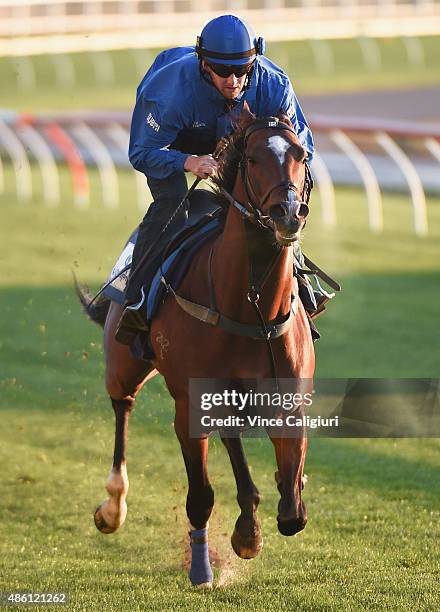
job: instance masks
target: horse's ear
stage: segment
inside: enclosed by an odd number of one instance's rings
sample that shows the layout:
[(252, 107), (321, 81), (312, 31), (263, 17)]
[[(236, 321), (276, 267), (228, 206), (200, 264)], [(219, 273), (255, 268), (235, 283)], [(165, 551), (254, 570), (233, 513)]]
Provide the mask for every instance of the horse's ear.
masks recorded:
[(287, 114), (281, 113), (277, 113), (276, 116), (279, 120), (281, 122), (286, 124), (291, 127), (293, 127), (293, 125), (290, 119)]
[(238, 119), (238, 123), (239, 127), (243, 130), (247, 129), (248, 126), (255, 121), (256, 117), (251, 111), (247, 101), (244, 101), (242, 110)]

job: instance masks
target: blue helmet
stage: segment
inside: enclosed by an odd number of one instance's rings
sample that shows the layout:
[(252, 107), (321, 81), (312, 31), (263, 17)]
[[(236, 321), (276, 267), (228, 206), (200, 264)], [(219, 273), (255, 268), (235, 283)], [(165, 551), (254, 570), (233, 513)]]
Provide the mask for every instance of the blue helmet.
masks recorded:
[(211, 63), (215, 63), (231, 65), (239, 65), (246, 64), (254, 60), (257, 55), (264, 53), (265, 46), (263, 38), (256, 38), (254, 32), (250, 26), (236, 16), (230, 15), (223, 15), (212, 20), (206, 24), (197, 40), (196, 48), (195, 49), (198, 57)]

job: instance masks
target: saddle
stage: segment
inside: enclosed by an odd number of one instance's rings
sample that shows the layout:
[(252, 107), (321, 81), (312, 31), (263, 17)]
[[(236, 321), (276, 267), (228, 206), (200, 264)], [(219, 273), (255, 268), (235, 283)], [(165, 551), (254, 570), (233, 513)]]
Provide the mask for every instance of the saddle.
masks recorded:
[(225, 210), (219, 202), (218, 197), (213, 192), (203, 189), (197, 189), (189, 196), (189, 204), (187, 210), (187, 218), (185, 223), (176, 232), (166, 247), (163, 254), (163, 261), (170, 254), (178, 249), (184, 242), (203, 228), (213, 219), (221, 220), (223, 228), (225, 217)]

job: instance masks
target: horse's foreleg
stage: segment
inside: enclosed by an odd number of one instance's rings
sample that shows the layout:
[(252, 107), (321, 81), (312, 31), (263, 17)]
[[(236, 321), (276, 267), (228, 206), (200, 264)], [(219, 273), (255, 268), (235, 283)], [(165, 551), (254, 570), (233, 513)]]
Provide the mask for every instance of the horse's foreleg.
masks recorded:
[(305, 506), (302, 500), (303, 474), (307, 448), (307, 437), (300, 437), (298, 438), (271, 438), (275, 449), (278, 471), (275, 475), (281, 498), (278, 507), (278, 515), (277, 519), (279, 531), (285, 536), (293, 535), (305, 528), (307, 520), (307, 515)]
[(190, 580), (193, 585), (201, 587), (211, 587), (213, 579), (212, 569), (209, 562), (208, 541), (208, 522), (214, 503), (214, 492), (210, 484), (207, 469), (208, 439), (197, 439), (189, 437), (188, 424), (188, 404), (177, 402), (176, 409), (175, 428), (181, 447), (188, 478), (188, 491), (186, 505), (187, 514), (190, 524), (191, 564), (189, 575)]
[(129, 485), (126, 462), (126, 453), (128, 426), (128, 418), (134, 406), (136, 395), (148, 378), (157, 373), (152, 365), (133, 358), (128, 347), (117, 342), (114, 337), (117, 325), (122, 314), (122, 307), (112, 301), (106, 321), (104, 333), (104, 342), (106, 358), (106, 386), (112, 402), (116, 422), (114, 454), (112, 469), (107, 480), (106, 487), (110, 497), (102, 503), (95, 512), (95, 525), (102, 533), (111, 533), (118, 529), (124, 523), (127, 512), (126, 499)]
[(256, 513), (260, 498), (259, 492), (252, 479), (244, 452), (241, 438), (232, 438), (220, 437), (228, 452), (231, 462), (237, 486), (237, 500), (241, 510), (241, 513), (236, 522), (234, 531), (231, 538), (231, 542), (233, 549), (238, 556), (242, 558), (248, 559), (256, 557), (261, 550), (263, 545), (260, 525)]

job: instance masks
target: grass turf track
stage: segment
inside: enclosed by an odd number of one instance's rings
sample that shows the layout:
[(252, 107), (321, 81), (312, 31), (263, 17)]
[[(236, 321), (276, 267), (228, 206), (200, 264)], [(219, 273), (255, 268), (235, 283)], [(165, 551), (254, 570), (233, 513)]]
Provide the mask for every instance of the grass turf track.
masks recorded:
[[(82, 279), (97, 287), (109, 270), (128, 232), (138, 220), (131, 174), (121, 174), (124, 209), (104, 212), (96, 199), (89, 211), (74, 211), (66, 182), (63, 204), (56, 210), (43, 207), (38, 188), (33, 203), (25, 205), (14, 202), (11, 171), (6, 167), (6, 194), (0, 199), (2, 210), (0, 316), (1, 407), (0, 456), (3, 469), (0, 476), (0, 590), (65, 591), (70, 594), (69, 610), (297, 610), (434, 610), (439, 606), (439, 440), (311, 440), (306, 469), (310, 477), (305, 496), (310, 518), (306, 530), (290, 540), (277, 534), (275, 517), (278, 497), (273, 478), (276, 463), (268, 440), (248, 440), (246, 445), (252, 471), (264, 498), (259, 510), (266, 544), (259, 558), (251, 562), (239, 560), (230, 549), (229, 538), (238, 513), (232, 471), (221, 443), (212, 440), (209, 472), (217, 495), (209, 540), (218, 553), (215, 589), (210, 593), (193, 591), (183, 569), (186, 535), (185, 499), (186, 479), (179, 447), (172, 428), (173, 406), (160, 379), (153, 380), (144, 391), (130, 421), (129, 466), (130, 485), (128, 521), (119, 533), (107, 537), (96, 532), (91, 513), (102, 499), (113, 448), (113, 415), (103, 387), (102, 337), (99, 329), (82, 318), (71, 288), (69, 269), (74, 266)], [(429, 202), (430, 236), (424, 240), (413, 237), (409, 202), (405, 196), (386, 196), (385, 234), (375, 237), (367, 231), (364, 196), (354, 190), (339, 190), (337, 200), (338, 228), (330, 232), (321, 225), (319, 199), (316, 195), (304, 240), (304, 250), (341, 280), (345, 289), (319, 323), (323, 336), (318, 346), (318, 373), (322, 376), (438, 376), (440, 349), (438, 326), (440, 201)], [(92, 175), (92, 188), (97, 190), (97, 176)]]

